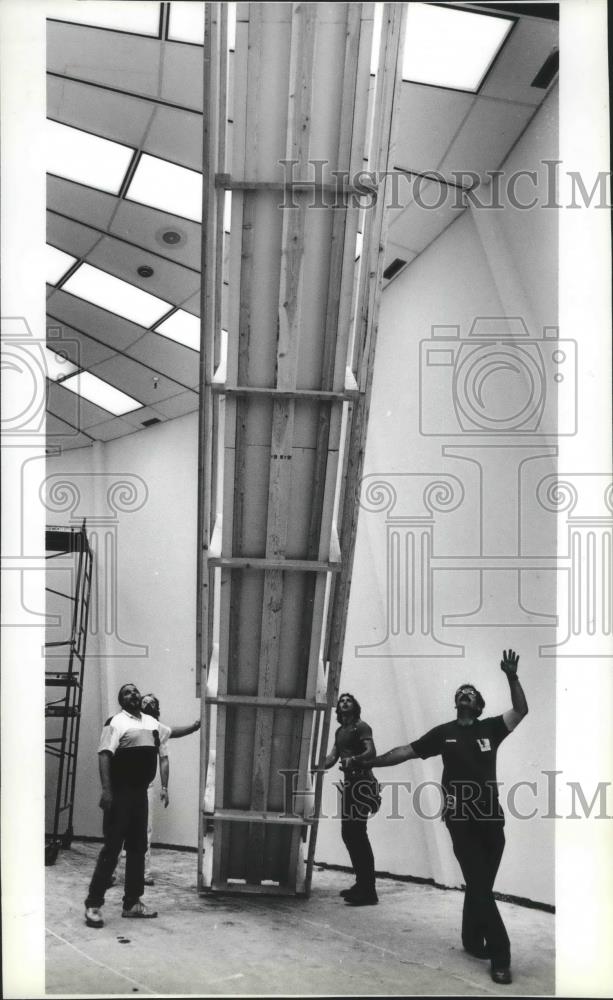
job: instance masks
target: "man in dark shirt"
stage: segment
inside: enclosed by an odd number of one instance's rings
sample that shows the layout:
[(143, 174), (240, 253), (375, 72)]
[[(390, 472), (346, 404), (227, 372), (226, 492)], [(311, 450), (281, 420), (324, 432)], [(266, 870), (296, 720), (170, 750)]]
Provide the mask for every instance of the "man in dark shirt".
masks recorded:
[[(379, 902), (376, 891), (374, 858), (367, 831), (368, 816), (379, 807), (368, 773), (358, 767), (366, 756), (372, 757), (376, 754), (371, 727), (361, 718), (361, 707), (353, 695), (346, 693), (339, 696), (336, 713), (340, 725), (336, 732), (334, 746), (324, 763), (324, 769), (330, 769), (339, 759), (344, 778), (341, 793), (342, 816), (341, 823), (341, 835), (350, 857), (356, 880), (354, 886), (341, 892), (348, 904), (355, 906), (375, 905)], [(373, 782), (375, 776), (369, 775)]]
[(134, 684), (124, 684), (119, 691), (118, 700), (122, 710), (105, 722), (98, 750), (99, 769), (102, 789), (99, 805), (103, 811), (103, 829), (104, 843), (98, 858), (85, 903), (85, 918), (88, 926), (98, 928), (104, 926), (100, 910), (124, 841), (126, 850), (126, 866), (122, 917), (155, 918), (158, 913), (147, 909), (140, 899), (143, 893), (148, 810), (147, 789), (155, 777), (158, 758), (167, 766), (167, 741), (169, 729), (150, 716), (141, 713), (141, 695)]
[(364, 762), (369, 767), (391, 766), (412, 759), (442, 755), (444, 765), (442, 783), (445, 802), (443, 815), (452, 840), (454, 852), (461, 868), (466, 886), (462, 922), (462, 940), (465, 949), (474, 956), (491, 959), (491, 976), (495, 983), (506, 984), (511, 982), (509, 937), (493, 897), (493, 887), (505, 844), (503, 812), (499, 802), (496, 778), (496, 755), (499, 745), (528, 713), (527, 701), (517, 675), (519, 655), (510, 649), (504, 652), (500, 667), (507, 676), (511, 694), (512, 708), (499, 716), (480, 720), (485, 702), (473, 684), (463, 684), (455, 693), (456, 719), (436, 727), (417, 740)]

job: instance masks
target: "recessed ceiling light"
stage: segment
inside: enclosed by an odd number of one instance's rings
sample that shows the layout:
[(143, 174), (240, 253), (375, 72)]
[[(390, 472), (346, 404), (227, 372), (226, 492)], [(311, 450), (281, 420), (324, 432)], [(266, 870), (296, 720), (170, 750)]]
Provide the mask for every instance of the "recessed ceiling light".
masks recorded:
[(130, 412), (142, 407), (142, 403), (89, 372), (82, 371), (61, 383), (65, 387), (98, 406), (117, 416)]
[(203, 44), (205, 32), (205, 4), (201, 2), (193, 2), (193, 0), (175, 0), (170, 5), (170, 13), (168, 35), (169, 40)]
[(54, 19), (129, 32), (155, 36), (159, 36), (160, 3), (149, 0), (139, 0), (139, 3), (118, 3), (114, 0), (89, 0), (85, 3), (80, 2), (76, 3), (72, 0), (55, 0), (47, 15)]
[(127, 191), (126, 198), (200, 223), (202, 216), (202, 174), (198, 172), (147, 154), (142, 154)]
[(118, 193), (134, 153), (133, 149), (70, 126), (47, 119), (46, 126), (46, 170), (51, 174), (114, 194)]
[(106, 272), (83, 262), (63, 286), (63, 290), (134, 322), (146, 328), (150, 327), (172, 308), (171, 304)]
[(514, 23), (512, 19), (423, 3), (409, 3), (408, 8), (402, 74), (405, 80), (424, 83), (445, 88), (476, 92)]
[(45, 355), (47, 371), (47, 376), (51, 381), (56, 381), (78, 371), (76, 366), (60, 353), (56, 353), (47, 346), (45, 349)]
[(148, 265), (142, 265), (138, 267), (137, 272), (141, 277), (146, 278), (152, 277), (154, 273), (154, 269)]
[(76, 262), (77, 258), (48, 244), (46, 246), (46, 282), (51, 285), (57, 284), (63, 276)]
[(194, 350), (199, 351), (200, 347), (200, 319), (197, 317), (183, 310), (177, 310), (157, 327), (155, 332), (158, 333)]

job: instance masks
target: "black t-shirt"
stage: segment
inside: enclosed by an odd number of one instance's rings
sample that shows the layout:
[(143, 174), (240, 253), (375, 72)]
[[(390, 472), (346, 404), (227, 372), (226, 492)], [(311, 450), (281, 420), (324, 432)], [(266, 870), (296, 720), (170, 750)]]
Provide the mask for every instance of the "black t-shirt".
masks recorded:
[(499, 802), (496, 780), (496, 763), (497, 749), (509, 733), (501, 715), (474, 721), (471, 725), (463, 726), (455, 720), (434, 728), (412, 744), (414, 751), (420, 758), (424, 759), (441, 754), (443, 759), (442, 785), (446, 800), (444, 818), (460, 818), (464, 816), (474, 816), (478, 818), (502, 818), (503, 814)]
[[(335, 736), (335, 747), (341, 760), (349, 756), (355, 756), (360, 754), (366, 749), (365, 741), (373, 739), (372, 729), (366, 722), (361, 719), (347, 727), (340, 726), (337, 730)], [(356, 768), (345, 772), (345, 778), (351, 780), (372, 776), (372, 770), (365, 768)]]

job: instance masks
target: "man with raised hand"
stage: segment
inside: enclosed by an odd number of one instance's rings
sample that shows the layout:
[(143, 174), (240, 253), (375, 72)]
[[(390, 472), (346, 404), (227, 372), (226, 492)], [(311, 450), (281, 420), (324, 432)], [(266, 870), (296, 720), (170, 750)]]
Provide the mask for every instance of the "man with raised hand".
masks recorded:
[(510, 649), (504, 652), (500, 665), (508, 680), (511, 696), (511, 708), (499, 716), (480, 719), (486, 702), (473, 684), (462, 684), (455, 693), (456, 718), (431, 730), (419, 739), (373, 758), (356, 761), (357, 765), (369, 767), (387, 767), (412, 759), (441, 755), (443, 760), (442, 788), (444, 797), (444, 819), (452, 840), (454, 852), (464, 876), (465, 890), (462, 924), (462, 940), (465, 950), (476, 957), (490, 959), (491, 977), (498, 984), (511, 984), (509, 937), (494, 899), (493, 886), (505, 846), (504, 815), (499, 801), (496, 774), (496, 756), (498, 747), (528, 713), (527, 701), (517, 675), (519, 655)]

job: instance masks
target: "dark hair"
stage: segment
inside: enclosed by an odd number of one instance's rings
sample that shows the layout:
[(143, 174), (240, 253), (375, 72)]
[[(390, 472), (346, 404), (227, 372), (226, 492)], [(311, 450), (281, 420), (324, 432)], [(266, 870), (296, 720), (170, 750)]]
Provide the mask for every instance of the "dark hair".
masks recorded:
[(459, 686), (455, 693), (454, 702), (457, 707), (457, 698), (459, 691), (466, 688), (470, 688), (475, 692), (476, 696), (478, 712), (476, 718), (480, 717), (485, 707), (485, 702), (481, 694), (474, 684), (470, 683), (464, 683)]
[(142, 702), (146, 698), (150, 699), (154, 703), (151, 707), (155, 710), (151, 711), (149, 710), (149, 706), (141, 707), (143, 712), (159, 720), (160, 712), (160, 704), (158, 698), (154, 694), (150, 692), (142, 696)]
[(337, 700), (336, 715), (337, 720), (340, 724), (341, 720), (340, 711), (338, 706), (340, 701), (342, 697), (348, 697), (352, 699), (354, 707), (354, 716), (359, 720), (361, 716), (361, 707), (354, 695), (348, 692), (344, 692), (339, 695)]
[(121, 703), (121, 696), (124, 689), (129, 686), (132, 687), (138, 687), (132, 682), (125, 682), (120, 688), (118, 694), (118, 701), (120, 705)]

